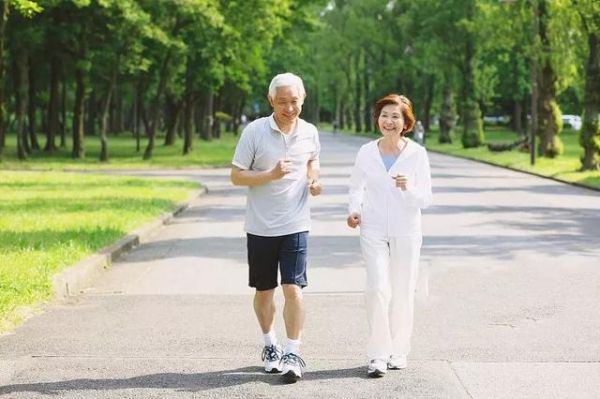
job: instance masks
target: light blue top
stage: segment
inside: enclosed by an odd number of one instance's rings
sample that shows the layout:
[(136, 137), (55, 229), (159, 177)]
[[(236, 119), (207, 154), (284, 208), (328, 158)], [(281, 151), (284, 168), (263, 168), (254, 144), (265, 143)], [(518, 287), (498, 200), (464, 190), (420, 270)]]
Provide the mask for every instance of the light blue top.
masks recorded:
[(391, 167), (394, 163), (396, 161), (397, 157), (396, 155), (384, 155), (380, 153), (382, 159), (385, 167), (387, 172), (388, 171), (389, 171)]

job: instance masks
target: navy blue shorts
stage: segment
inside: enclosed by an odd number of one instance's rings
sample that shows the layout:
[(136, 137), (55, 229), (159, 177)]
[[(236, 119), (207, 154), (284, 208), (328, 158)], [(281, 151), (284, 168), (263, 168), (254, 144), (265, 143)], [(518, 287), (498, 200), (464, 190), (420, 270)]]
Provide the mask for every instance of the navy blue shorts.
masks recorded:
[(274, 289), (278, 286), (277, 277), (279, 268), (281, 276), (281, 284), (293, 284), (304, 288), (307, 284), (306, 270), (307, 256), (307, 245), (308, 231), (281, 236), (269, 237), (247, 234), (247, 244), (249, 271), (249, 286), (261, 291)]

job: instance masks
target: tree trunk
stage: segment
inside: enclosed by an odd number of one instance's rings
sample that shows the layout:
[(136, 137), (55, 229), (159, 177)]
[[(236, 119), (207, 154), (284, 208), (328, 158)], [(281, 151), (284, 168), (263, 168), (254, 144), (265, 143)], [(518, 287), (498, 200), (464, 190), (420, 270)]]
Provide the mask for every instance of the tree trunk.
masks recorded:
[(549, 18), (547, 7), (546, 0), (540, 0), (539, 3), (540, 38), (543, 46), (543, 62), (539, 85), (539, 92), (538, 129), (537, 134), (540, 139), (538, 150), (539, 155), (550, 158), (554, 158), (563, 152), (563, 146), (558, 136), (560, 132), (561, 117), (560, 110), (556, 101), (556, 85), (557, 77), (553, 68), (550, 55), (552, 50), (549, 36), (547, 31)]
[(5, 36), (6, 28), (9, 12), (9, 0), (5, 0), (0, 3), (1, 10), (0, 11), (0, 155), (1, 155), (5, 146), (6, 126), (5, 88), (4, 90), (5, 75)]
[(194, 115), (195, 100), (191, 83), (192, 76), (191, 75), (192, 71), (191, 64), (188, 68), (188, 75), (186, 91), (185, 96), (185, 100), (183, 117), (184, 139), (183, 151), (183, 155), (189, 154), (192, 150), (192, 146), (194, 134)]
[[(92, 90), (89, 95), (87, 102), (88, 105), (86, 111), (87, 118), (86, 121), (86, 128), (85, 134), (89, 136), (96, 136), (96, 121), (98, 116), (97, 113), (98, 113), (97, 94), (96, 90)], [(101, 115), (101, 119), (103, 116), (103, 103), (101, 109), (102, 114)]]
[[(463, 132), (461, 139), (464, 148), (472, 148), (481, 146), (484, 142), (483, 125), (480, 108), (476, 96), (474, 70), (475, 46), (475, 40), (473, 32), (467, 32), (465, 39), (464, 70), (462, 114)], [(474, 2), (471, 0), (468, 9), (467, 17), (471, 22), (474, 17)]]
[(211, 128), (213, 138), (219, 139), (221, 134), (221, 119), (217, 118), (215, 112), (221, 109), (221, 94), (220, 92), (213, 96), (213, 101), (212, 124), (212, 130)]
[(347, 125), (348, 130), (352, 130), (353, 129), (353, 125), (352, 114), (350, 107), (350, 104), (346, 104), (345, 111), (344, 109), (345, 115), (345, 117)]
[(435, 91), (435, 78), (433, 75), (429, 75), (426, 79), (425, 96), (424, 101), (422, 118), (420, 118), (425, 132), (429, 132), (430, 126), (431, 110), (433, 102)]
[(582, 170), (596, 170), (600, 169), (600, 66), (600, 33), (596, 31), (588, 33), (588, 39), (589, 53), (586, 68), (586, 76), (584, 100), (584, 105), (583, 124), (580, 133), (580, 141), (583, 147), (584, 152), (581, 159), (582, 165)]
[(443, 98), (440, 115), (439, 122), (440, 133), (437, 141), (441, 144), (448, 143), (452, 143), (453, 139), (453, 132), (455, 117), (453, 95), (451, 85), (449, 81), (449, 76), (446, 76), (443, 91)]
[(366, 51), (363, 51), (364, 61), (363, 75), (364, 95), (364, 116), (365, 132), (372, 132), (373, 130), (371, 113), (370, 84), (370, 79), (369, 58)]
[(115, 86), (113, 97), (115, 97), (116, 107), (116, 122), (115, 135), (125, 131), (125, 116), (124, 111), (123, 90), (123, 86)]
[(75, 72), (76, 90), (75, 101), (73, 115), (73, 122), (72, 131), (73, 139), (72, 158), (77, 159), (81, 159), (85, 157), (84, 140), (84, 117), (85, 105), (85, 84), (84, 71), (80, 68), (76, 68)]
[(181, 110), (184, 105), (184, 100), (176, 100), (171, 94), (166, 95), (166, 99), (165, 103), (166, 107), (165, 111), (166, 127), (165, 141), (164, 144), (166, 146), (174, 145), (176, 141), (177, 135), (177, 129), (179, 121)]
[(55, 137), (59, 134), (59, 107), (60, 103), (59, 92), (60, 70), (61, 69), (60, 58), (56, 55), (51, 55), (50, 76), (50, 89), (48, 105), (47, 125), (45, 151), (51, 153), (56, 151)]
[(522, 122), (522, 105), (520, 100), (513, 100), (513, 107), (512, 126), (513, 130), (517, 132), (520, 135), (524, 135), (525, 133)]
[(61, 73), (61, 86), (62, 90), (61, 95), (61, 110), (60, 108), (61, 119), (59, 124), (60, 128), (60, 148), (66, 148), (67, 124), (67, 80), (63, 69)]
[(27, 108), (27, 97), (28, 93), (26, 85), (28, 76), (27, 65), (27, 56), (25, 52), (21, 50), (17, 50), (14, 56), (13, 69), (15, 96), (16, 120), (17, 148), (17, 155), (18, 159), (22, 160), (26, 159), (29, 151), (28, 147), (27, 138), (24, 120)]
[(40, 148), (36, 133), (36, 102), (35, 79), (35, 72), (33, 64), (33, 58), (29, 56), (28, 65), (28, 78), (29, 82), (28, 91), (29, 91), (28, 98), (28, 131), (31, 144), (33, 150), (39, 150)]
[(148, 144), (142, 159), (146, 160), (151, 159), (154, 147), (156, 133), (159, 120), (159, 109), (161, 97), (165, 90), (168, 74), (168, 70), (173, 50), (169, 49), (161, 65), (159, 82), (156, 94), (153, 100), (150, 111), (150, 117), (152, 118), (148, 124), (148, 129), (147, 133), (148, 139)]
[(210, 141), (212, 137), (211, 131), (213, 123), (213, 90), (211, 86), (206, 94), (206, 98), (204, 110), (203, 114), (204, 114), (201, 133), (201, 137), (203, 140)]
[(355, 132), (362, 132), (362, 119), (361, 108), (362, 90), (360, 75), (360, 56), (354, 57), (355, 64), (355, 68), (354, 72), (355, 78), (354, 85), (355, 83), (355, 97), (354, 112), (355, 128)]
[[(116, 80), (118, 71), (118, 67), (115, 67), (113, 71), (111, 76), (102, 108), (101, 123), (100, 135), (101, 149), (99, 159), (102, 162), (107, 162), (109, 158), (108, 149), (107, 135), (109, 116), (109, 110), (111, 102), (112, 93), (116, 84)], [(118, 61), (114, 64), (118, 65)]]

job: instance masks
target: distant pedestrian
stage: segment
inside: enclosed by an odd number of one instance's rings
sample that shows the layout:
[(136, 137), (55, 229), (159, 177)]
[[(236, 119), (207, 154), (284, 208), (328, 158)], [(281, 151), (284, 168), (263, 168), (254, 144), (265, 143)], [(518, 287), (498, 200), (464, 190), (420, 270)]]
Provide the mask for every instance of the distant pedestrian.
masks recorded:
[[(299, 118), (305, 96), (305, 91), (302, 80), (289, 72), (274, 77), (269, 85), (268, 100), (274, 111), (271, 116), (257, 119), (246, 126), (237, 145), (232, 163), (231, 180), (234, 185), (248, 186), (245, 230), (247, 234), (247, 245), (249, 269), (249, 285), (255, 288), (254, 309), (264, 337), (264, 347), (262, 353), (266, 373), (283, 372), (284, 382), (295, 382), (302, 377), (304, 362), (299, 353), (300, 342), (305, 316), (302, 289), (306, 286), (307, 238), (311, 223), (308, 195), (320, 195), (321, 187), (318, 181), (320, 144), (317, 130), (315, 126)], [(278, 283), (278, 269), (281, 276), (281, 283), (285, 300), (284, 312), (287, 340), (284, 350), (279, 347), (274, 328), (275, 302), (274, 293)]]
[(351, 175), (348, 224), (352, 228), (360, 227), (360, 242), (367, 273), (365, 294), (369, 331), (367, 348), (368, 362), (367, 374), (371, 377), (381, 377), (390, 369), (406, 368), (413, 325), (414, 294), (422, 240), (421, 221), (421, 210), (429, 205), (432, 199), (430, 169), (426, 150), (405, 136), (413, 127), (415, 120), (411, 101), (404, 96), (393, 94), (379, 99), (374, 106), (374, 122), (384, 136), (361, 146)]
[(333, 119), (332, 125), (333, 135), (337, 134), (339, 126), (337, 119), (335, 119), (334, 121)]

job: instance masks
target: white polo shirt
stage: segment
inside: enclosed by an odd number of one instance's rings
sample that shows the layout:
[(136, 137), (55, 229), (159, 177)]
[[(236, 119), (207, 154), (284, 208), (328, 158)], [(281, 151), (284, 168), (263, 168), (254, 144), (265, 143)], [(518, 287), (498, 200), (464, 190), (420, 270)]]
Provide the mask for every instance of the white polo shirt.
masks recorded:
[(318, 160), (320, 149), (317, 127), (299, 118), (295, 130), (288, 134), (282, 134), (272, 115), (254, 120), (243, 131), (235, 151), (232, 164), (244, 170), (263, 171), (272, 169), (279, 160), (286, 159), (292, 161), (293, 171), (278, 180), (248, 188), (245, 229), (248, 233), (261, 236), (280, 236), (310, 230), (310, 210), (308, 202), (308, 190), (307, 165), (309, 160)]

